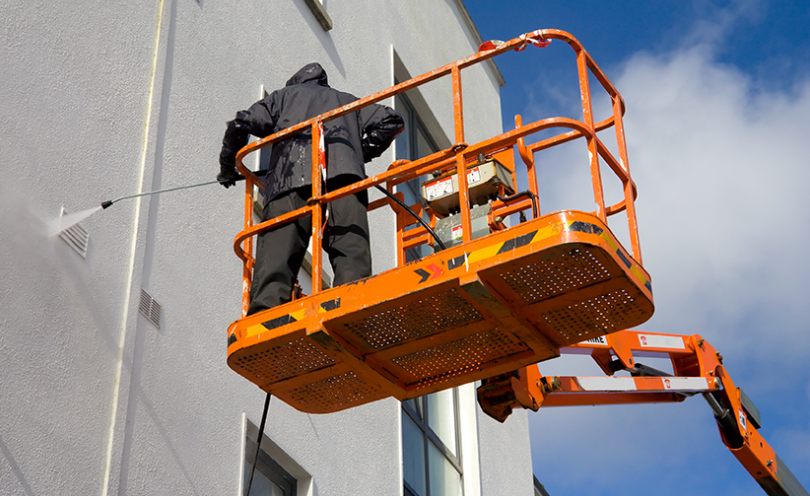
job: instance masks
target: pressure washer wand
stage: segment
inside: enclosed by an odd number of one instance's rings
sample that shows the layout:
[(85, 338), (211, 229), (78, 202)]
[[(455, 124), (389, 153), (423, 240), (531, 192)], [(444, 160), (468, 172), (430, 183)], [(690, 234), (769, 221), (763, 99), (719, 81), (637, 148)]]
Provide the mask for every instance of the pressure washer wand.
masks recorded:
[[(221, 181), (215, 180), (204, 182), (142, 193), (124, 196), (115, 199), (102, 202), (101, 205), (85, 210), (71, 214), (64, 215), (49, 223), (46, 233), (49, 236), (54, 236), (82, 221), (94, 213), (107, 208), (120, 200), (185, 189), (219, 183)], [(261, 170), (254, 173), (258, 176), (266, 176), (267, 170)], [(246, 178), (241, 176), (232, 180), (234, 181), (240, 181)]]
[[(108, 200), (101, 203), (102, 209), (106, 209), (113, 204), (121, 200), (151, 195), (173, 191), (203, 186), (221, 182), (217, 180), (212, 180), (204, 182), (188, 185), (169, 188), (136, 194), (123, 196), (112, 200)], [(265, 176), (268, 170), (261, 170), (254, 173), (256, 175), (260, 177)], [(236, 182), (246, 179), (242, 176), (233, 180), (238, 181)]]

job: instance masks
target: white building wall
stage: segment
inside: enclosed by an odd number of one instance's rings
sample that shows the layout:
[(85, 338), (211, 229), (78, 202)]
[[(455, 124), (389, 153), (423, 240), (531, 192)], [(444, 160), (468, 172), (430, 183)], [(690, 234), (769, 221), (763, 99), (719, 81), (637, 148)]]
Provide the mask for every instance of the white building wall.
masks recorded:
[[(226, 367), (226, 326), (240, 314), (241, 264), (232, 251), (232, 239), (242, 224), (241, 190), (212, 186), (123, 201), (84, 220), (91, 239), (85, 260), (58, 238), (45, 236), (43, 225), (57, 216), (61, 206), (73, 213), (123, 195), (214, 179), (225, 122), (259, 98), (262, 84), (271, 92), (307, 62), (320, 61), (334, 87), (362, 96), (392, 85), (394, 51), (412, 77), (473, 53), (478, 45), (455, 1), (325, 1), (335, 28), (325, 33), (303, 0), (225, 2), (220, 0), (96, 1), (40, 4), (15, 0), (0, 5), (0, 92), (4, 97), (0, 112), (0, 248), (0, 494), (239, 494), (245, 418), (258, 425), (265, 394)], [(390, 399), (335, 414), (307, 416), (273, 399), (265, 435), (312, 476), (311, 494), (401, 495), (400, 405)], [(496, 74), (483, 66), (463, 71), (467, 143), (500, 133), (499, 85)], [(527, 445), (491, 462), (490, 427), (477, 417), (477, 430), (485, 442), (476, 447), (483, 471), (531, 471)], [(471, 482), (491, 480), (465, 460), (465, 494), (531, 494), (531, 479), (501, 477), (496, 485)], [(378, 212), (371, 216), (375, 272), (394, 266), (392, 214)], [(436, 82), (422, 92), (447, 140), (453, 141), (450, 82)], [(164, 306), (159, 330), (137, 313), (141, 288)], [(395, 156), (392, 150), (369, 166), (369, 174), (383, 171)], [(525, 423), (513, 422), (509, 435), (528, 435)]]
[[(531, 452), (530, 440), (528, 434), (528, 410), (516, 409), (503, 424), (487, 416), (476, 404), (480, 451), (479, 452), (481, 495), (499, 495), (504, 488), (511, 488), (518, 494), (523, 494), (526, 489), (533, 495), (533, 473), (531, 461), (526, 459), (526, 454)], [(554, 449), (554, 447), (541, 446), (540, 449)]]

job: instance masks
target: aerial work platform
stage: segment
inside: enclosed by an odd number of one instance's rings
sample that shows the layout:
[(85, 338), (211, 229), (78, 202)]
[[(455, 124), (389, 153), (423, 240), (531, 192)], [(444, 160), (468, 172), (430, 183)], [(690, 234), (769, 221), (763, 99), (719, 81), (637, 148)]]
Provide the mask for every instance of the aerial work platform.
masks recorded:
[[(574, 37), (559, 30), (539, 30), (504, 43), (486, 42), (476, 54), (287, 129), (246, 146), (237, 154), (237, 167), (246, 176), (245, 229), (237, 235), (233, 247), (243, 262), (243, 317), (228, 328), (228, 364), (233, 370), (300, 411), (315, 413), (334, 412), (388, 397), (406, 399), (505, 373), (558, 356), (560, 348), (644, 323), (653, 315), (651, 278), (642, 266), (634, 203), (637, 191), (629, 173), (622, 121), (625, 106), (618, 93)], [(252, 187), (264, 183), (241, 163), (247, 154), (304, 130), (312, 130), (313, 142), (313, 177), (322, 177), (324, 154), (316, 153), (323, 122), (409, 90), (445, 75), (452, 77), (455, 141), (452, 147), (412, 161), (397, 160), (385, 172), (336, 191), (324, 192), (322, 182), (313, 180), (313, 198), (307, 207), (254, 226)], [(508, 51), (545, 45), (553, 38), (569, 43), (576, 53), (584, 120), (556, 117), (525, 124), (517, 115), (515, 129), (476, 144), (465, 144), (460, 70)], [(368, 209), (392, 208), (397, 222), (397, 267), (336, 288), (322, 289), (322, 211), (330, 201), (379, 185), (392, 196), (372, 202)], [(307, 215), (313, 215), (312, 294), (245, 318), (253, 265), (253, 235)], [(534, 155), (541, 150), (581, 138), (587, 144), (596, 211), (565, 210), (547, 214), (540, 213)], [(427, 202), (404, 208), (395, 187), (418, 178), (428, 178), (422, 188), (448, 188), (458, 201), (448, 202), (442, 192), (440, 209)], [(594, 75), (612, 100), (612, 114), (600, 123), (593, 120), (588, 75)], [(606, 164), (622, 183), (623, 199), (612, 205), (605, 203), (600, 165)], [(459, 244), (442, 249), (431, 228), (456, 216)], [(608, 226), (608, 216), (626, 212), (631, 251), (624, 248)], [(515, 146), (525, 165), (529, 190), (514, 194), (517, 179), (513, 157)], [(614, 127), (619, 159), (613, 156), (596, 133)], [(421, 245), (433, 245), (434, 253), (408, 263), (405, 252)], [(562, 133), (527, 146), (526, 136), (561, 127)], [(474, 239), (471, 209), (486, 209), (477, 222), (488, 232)], [(493, 181), (485, 187), (474, 183), (484, 175)], [(521, 221), (511, 226), (505, 219), (520, 213)]]
[(336, 287), (238, 321), (231, 329), (228, 363), (234, 370), (299, 410), (315, 413), (336, 411), (390, 396), (401, 400), (500, 374), (560, 355), (559, 348), (626, 328), (649, 318), (653, 310), (648, 274), (627, 254), (597, 217), (579, 212), (568, 211), (551, 214), (352, 284)]

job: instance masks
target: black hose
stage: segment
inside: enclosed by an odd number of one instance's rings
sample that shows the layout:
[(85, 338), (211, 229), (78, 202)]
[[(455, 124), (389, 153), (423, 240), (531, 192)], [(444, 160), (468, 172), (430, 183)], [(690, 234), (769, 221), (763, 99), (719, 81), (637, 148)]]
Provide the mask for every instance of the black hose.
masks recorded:
[(531, 191), (527, 190), (526, 191), (520, 192), (508, 197), (496, 196), (499, 200), (505, 203), (507, 202), (523, 196), (527, 196), (531, 199), (533, 211), (533, 215), (535, 219), (538, 217), (538, 209), (537, 205), (536, 196)]
[(407, 211), (430, 233), (434, 240), (443, 251), (446, 247), (433, 230), (427, 223), (408, 206), (387, 190), (379, 185), (376, 185), (375, 187)]
[(268, 409), (271, 398), (271, 395), (268, 391), (266, 398), (256, 443), (257, 444), (254, 458), (247, 483), (245, 492), (245, 496), (248, 496), (250, 491), (257, 461), (259, 455), (261, 442), (262, 441)]

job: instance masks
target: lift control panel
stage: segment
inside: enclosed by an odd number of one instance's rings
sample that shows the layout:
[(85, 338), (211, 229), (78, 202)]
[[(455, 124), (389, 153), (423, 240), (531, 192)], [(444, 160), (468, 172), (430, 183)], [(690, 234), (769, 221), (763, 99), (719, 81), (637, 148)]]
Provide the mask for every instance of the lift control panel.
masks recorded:
[[(496, 198), (499, 193), (498, 185), (503, 185), (507, 196), (514, 194), (514, 186), (512, 180), (512, 172), (497, 160), (491, 158), (482, 162), (477, 163), (467, 168), (467, 181), (469, 189), (470, 201), (471, 205), (482, 205)], [(445, 216), (459, 211), (458, 178), (455, 169), (422, 184), (422, 195), (426, 202), (437, 214)]]

